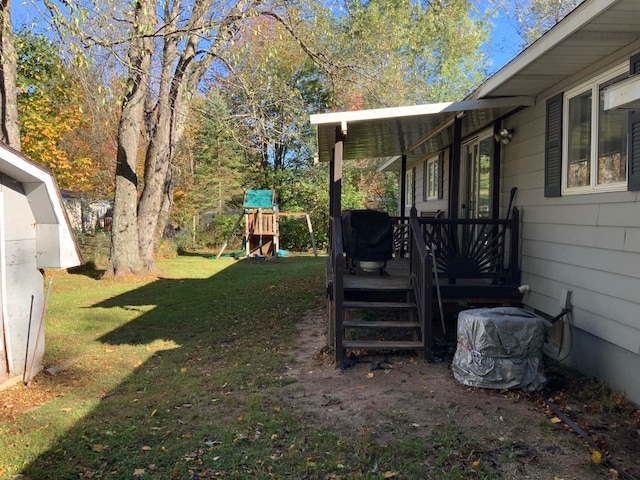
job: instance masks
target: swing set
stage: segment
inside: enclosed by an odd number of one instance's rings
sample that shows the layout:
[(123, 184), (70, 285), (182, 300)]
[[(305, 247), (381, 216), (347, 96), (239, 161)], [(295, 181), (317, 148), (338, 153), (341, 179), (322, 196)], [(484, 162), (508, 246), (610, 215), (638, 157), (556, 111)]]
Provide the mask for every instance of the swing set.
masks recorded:
[(317, 257), (317, 250), (309, 214), (305, 212), (279, 212), (274, 190), (248, 190), (245, 195), (243, 210), (215, 259), (219, 259), (244, 218), (245, 222), (243, 240), (243, 251), (246, 257), (255, 258), (276, 257), (282, 252), (279, 248), (279, 230), (278, 219), (282, 216), (294, 216), (305, 217), (314, 253)]

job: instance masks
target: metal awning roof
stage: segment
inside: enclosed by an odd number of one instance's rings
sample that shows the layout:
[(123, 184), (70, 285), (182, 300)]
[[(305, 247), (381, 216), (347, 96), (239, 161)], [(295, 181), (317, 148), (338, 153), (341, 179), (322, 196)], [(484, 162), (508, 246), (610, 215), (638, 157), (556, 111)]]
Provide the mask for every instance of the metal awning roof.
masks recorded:
[(465, 115), (463, 135), (468, 134), (490, 123), (511, 110), (520, 106), (533, 105), (533, 99), (529, 97), (508, 97), (500, 98), (431, 104), (403, 107), (311, 115), (311, 124), (318, 126), (318, 140), (319, 156), (321, 161), (330, 161), (336, 137), (336, 129), (340, 129), (346, 136), (343, 155), (343, 160), (353, 160), (365, 158), (386, 158), (405, 154), (409, 156), (423, 156), (432, 152), (437, 152), (452, 142), (452, 126), (456, 116)]
[[(611, 55), (626, 48), (631, 55), (640, 49), (640, 0), (585, 0), (581, 5), (494, 75), (490, 77), (464, 101), (440, 104), (312, 115), (310, 122), (318, 127), (318, 156), (321, 161), (329, 161), (336, 137), (336, 129), (346, 126), (347, 136), (344, 146), (344, 159), (387, 158), (399, 155), (423, 155), (440, 150), (452, 142), (452, 122), (456, 115), (464, 113), (465, 117), (463, 136), (483, 127), (517, 107), (526, 105), (550, 88), (592, 66), (608, 62)], [(474, 100), (482, 100), (474, 107), (469, 102)], [(506, 103), (493, 104), (489, 100)]]

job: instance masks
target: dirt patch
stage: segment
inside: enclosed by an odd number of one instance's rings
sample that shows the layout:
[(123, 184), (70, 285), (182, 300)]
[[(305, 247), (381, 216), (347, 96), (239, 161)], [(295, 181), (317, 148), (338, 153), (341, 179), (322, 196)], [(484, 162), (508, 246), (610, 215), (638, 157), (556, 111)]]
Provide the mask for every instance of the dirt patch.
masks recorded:
[[(464, 386), (455, 380), (450, 367), (454, 348), (444, 349), (435, 363), (427, 363), (403, 354), (386, 356), (358, 356), (348, 363), (348, 368), (336, 368), (327, 347), (325, 320), (322, 311), (310, 312), (300, 325), (296, 353), (297, 362), (289, 366), (288, 374), (301, 382), (304, 388), (292, 396), (309, 421), (322, 426), (329, 426), (340, 435), (369, 435), (380, 445), (389, 445), (399, 434), (426, 437), (435, 429), (441, 429), (454, 424), (484, 447), (479, 451), (469, 453), (485, 462), (491, 462), (497, 475), (503, 478), (562, 479), (630, 478), (640, 476), (640, 412), (621, 397), (612, 395), (576, 374), (558, 366), (547, 369), (548, 384), (543, 392), (530, 394), (519, 391), (492, 390)], [(621, 471), (616, 471), (609, 462), (594, 463), (598, 456), (589, 444), (546, 408), (545, 399), (556, 405), (591, 436), (601, 450)]]

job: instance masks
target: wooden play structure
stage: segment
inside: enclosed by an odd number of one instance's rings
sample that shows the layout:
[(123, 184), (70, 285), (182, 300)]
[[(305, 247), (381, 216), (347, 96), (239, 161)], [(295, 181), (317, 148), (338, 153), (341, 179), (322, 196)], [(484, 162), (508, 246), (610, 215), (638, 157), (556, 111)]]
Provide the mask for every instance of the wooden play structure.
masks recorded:
[(248, 190), (245, 195), (243, 209), (216, 258), (220, 257), (243, 219), (244, 223), (243, 249), (246, 257), (260, 258), (265, 257), (277, 257), (280, 251), (279, 244), (279, 227), (278, 220), (280, 216), (298, 216), (306, 218), (314, 253), (317, 257), (317, 251), (311, 222), (308, 213), (302, 212), (289, 212), (283, 213), (279, 212), (274, 190)]

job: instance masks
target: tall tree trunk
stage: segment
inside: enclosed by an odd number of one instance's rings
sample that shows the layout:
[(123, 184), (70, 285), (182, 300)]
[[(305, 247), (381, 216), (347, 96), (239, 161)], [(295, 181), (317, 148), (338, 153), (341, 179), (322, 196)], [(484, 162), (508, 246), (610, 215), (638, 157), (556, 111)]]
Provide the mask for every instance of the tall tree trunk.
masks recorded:
[(13, 38), (11, 15), (11, 0), (0, 0), (0, 104), (0, 125), (1, 135), (0, 140), (6, 144), (17, 150), (21, 150), (20, 132), (18, 120), (16, 77), (17, 58)]
[[(183, 39), (181, 35), (166, 35), (163, 52), (163, 65), (156, 108), (157, 115), (145, 161), (145, 183), (140, 199), (138, 211), (139, 249), (144, 268), (155, 271), (155, 241), (160, 236), (170, 210), (163, 213), (161, 208), (170, 208), (171, 202), (165, 204), (166, 179), (171, 177), (170, 166), (175, 145), (179, 142), (184, 131), (180, 121), (186, 108), (184, 93), (191, 86), (194, 72), (192, 68), (197, 46), (200, 39), (199, 34), (193, 33), (188, 35), (186, 43), (181, 55), (177, 54), (178, 42)], [(199, 0), (193, 9), (188, 30), (196, 30), (204, 21), (208, 3), (204, 0)], [(178, 15), (172, 15), (167, 18), (178, 18)]]
[(174, 185), (173, 180), (173, 173), (171, 168), (167, 169), (167, 173), (164, 184), (164, 189), (158, 217), (157, 226), (163, 227), (167, 224), (172, 205), (173, 205), (173, 189)]
[(151, 133), (151, 137), (145, 160), (145, 183), (141, 194), (138, 213), (139, 249), (144, 268), (152, 271), (156, 269), (154, 254), (155, 240), (158, 234), (158, 217), (162, 201), (163, 187), (171, 159), (174, 136), (172, 132), (174, 119), (171, 95), (171, 82), (172, 68), (176, 53), (176, 41), (170, 39), (165, 39), (163, 62), (163, 68), (156, 110), (155, 124)]
[(154, 0), (140, 0), (136, 3), (135, 18), (135, 31), (129, 50), (129, 71), (127, 83), (127, 93), (123, 101), (118, 133), (118, 144), (115, 193), (110, 258), (105, 274), (107, 276), (121, 276), (129, 274), (139, 274), (144, 271), (138, 247), (137, 200), (137, 158), (141, 135), (140, 127), (143, 123), (144, 111), (144, 103), (148, 93), (151, 65), (152, 37), (146, 34), (154, 27)]

